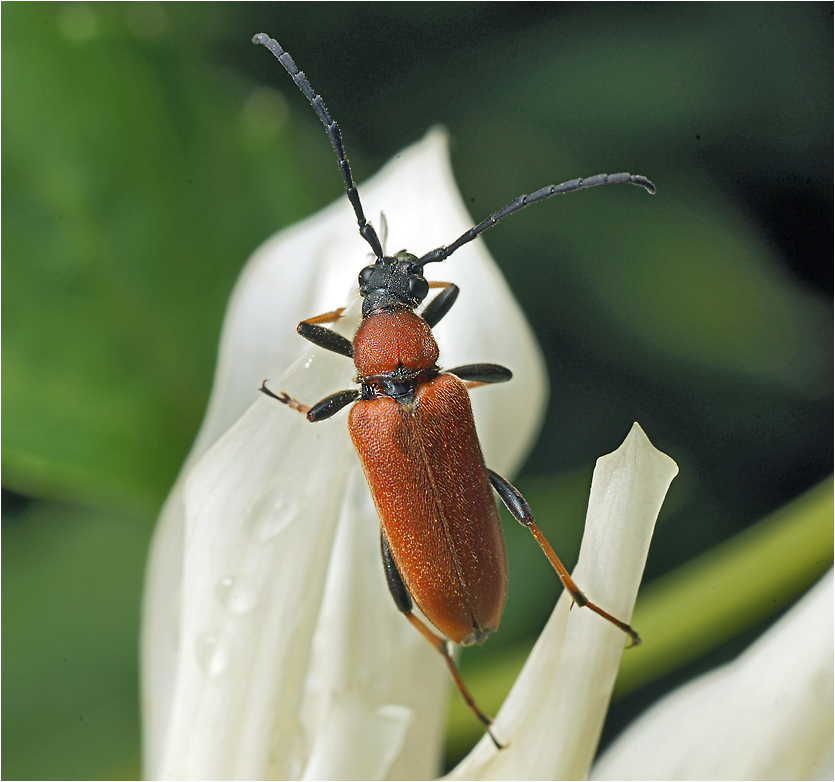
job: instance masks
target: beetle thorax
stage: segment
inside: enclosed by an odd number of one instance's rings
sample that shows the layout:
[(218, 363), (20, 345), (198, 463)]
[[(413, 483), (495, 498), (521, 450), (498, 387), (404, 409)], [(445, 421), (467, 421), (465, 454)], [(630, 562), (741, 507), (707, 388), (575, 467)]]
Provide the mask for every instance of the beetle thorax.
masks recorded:
[(354, 361), (360, 378), (389, 374), (399, 371), (418, 372), (435, 367), (439, 354), (439, 350), (428, 324), (416, 314), (406, 308), (377, 312), (366, 317), (361, 324), (354, 339)]

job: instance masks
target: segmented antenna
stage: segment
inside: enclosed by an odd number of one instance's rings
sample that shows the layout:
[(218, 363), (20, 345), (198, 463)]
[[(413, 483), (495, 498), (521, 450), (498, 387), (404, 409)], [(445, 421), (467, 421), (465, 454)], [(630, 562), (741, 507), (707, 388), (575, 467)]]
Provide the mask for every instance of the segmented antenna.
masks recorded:
[(414, 266), (421, 267), (427, 263), (443, 261), (463, 245), (469, 242), (507, 216), (532, 204), (549, 198), (553, 196), (604, 185), (627, 183), (643, 187), (651, 195), (656, 193), (655, 185), (644, 176), (625, 173), (612, 174), (614, 175), (601, 174), (587, 178), (579, 178), (557, 185), (547, 186), (529, 195), (521, 195), (501, 209), (491, 215), (479, 224), (466, 232), (451, 244), (440, 247), (422, 256)]
[[(308, 100), (327, 131), (338, 160), (338, 165), (346, 185), (346, 193), (355, 213), (361, 235), (371, 247), (377, 259), (383, 259), (383, 248), (375, 230), (365, 217), (357, 189), (352, 177), (348, 161), (344, 151), (342, 138), (337, 124), (330, 116), (320, 95), (315, 93), (304, 73), (298, 69), (289, 53), (285, 52), (278, 42), (263, 32), (253, 36), (252, 43), (264, 45), (279, 61)], [(452, 243), (435, 249), (421, 257), (412, 267), (419, 268), (428, 263), (443, 261), (465, 244), (471, 241), (509, 215), (534, 203), (545, 200), (553, 196), (604, 185), (626, 183), (643, 187), (651, 195), (655, 193), (655, 185), (644, 176), (618, 173), (613, 175), (601, 174), (586, 178), (580, 178), (559, 184), (547, 186), (528, 195), (522, 195), (462, 235)]]
[(381, 243), (372, 225), (366, 220), (360, 200), (358, 191), (352, 177), (348, 161), (343, 148), (342, 138), (337, 124), (330, 116), (320, 95), (315, 93), (304, 73), (298, 69), (290, 55), (284, 51), (278, 42), (263, 32), (253, 36), (252, 43), (264, 45), (278, 60), (308, 100), (319, 118), (325, 127), (337, 157), (339, 167), (346, 185), (346, 193), (355, 213), (361, 235), (369, 244), (377, 259), (382, 258), (383, 254)]

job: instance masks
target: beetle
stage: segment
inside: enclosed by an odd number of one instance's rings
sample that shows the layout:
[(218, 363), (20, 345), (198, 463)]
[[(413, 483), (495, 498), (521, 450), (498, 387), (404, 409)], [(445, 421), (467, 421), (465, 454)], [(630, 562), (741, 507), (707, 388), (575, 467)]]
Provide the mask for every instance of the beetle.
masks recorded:
[[(645, 176), (622, 173), (575, 179), (520, 196), (453, 241), (418, 257), (405, 251), (386, 255), (374, 227), (366, 219), (343, 146), (340, 130), (306, 77), (276, 40), (261, 32), (252, 38), (275, 56), (313, 107), (331, 141), (360, 233), (374, 253), (375, 261), (361, 270), (358, 277), (363, 319), (352, 341), (326, 326), (342, 317), (342, 308), (300, 322), (298, 333), (317, 346), (354, 360), (359, 388), (337, 392), (310, 406), (261, 384), (261, 391), (318, 423), (352, 404), (348, 419), (349, 432), (364, 471), (381, 522), (380, 549), (388, 586), (398, 610), (441, 654), (460, 693), (498, 748), (503, 748), (490, 729), (491, 719), (477, 706), (458, 673), (447, 641), (466, 646), (483, 643), (498, 627), (504, 609), (507, 581), (506, 556), (494, 490), (516, 520), (532, 533), (576, 605), (590, 609), (625, 632), (634, 646), (641, 642), (636, 631), (589, 600), (577, 586), (536, 523), (528, 503), (514, 486), (486, 466), (477, 435), (469, 398), (470, 388), (511, 380), (511, 370), (496, 364), (476, 363), (443, 370), (438, 367), (439, 349), (431, 331), (454, 305), (460, 289), (452, 283), (429, 283), (422, 273), (426, 264), (441, 262), (508, 215), (553, 196), (609, 184), (634, 184), (654, 195), (655, 187)], [(435, 286), (442, 289), (419, 313), (415, 312)], [(413, 613), (416, 604), (427, 623)]]

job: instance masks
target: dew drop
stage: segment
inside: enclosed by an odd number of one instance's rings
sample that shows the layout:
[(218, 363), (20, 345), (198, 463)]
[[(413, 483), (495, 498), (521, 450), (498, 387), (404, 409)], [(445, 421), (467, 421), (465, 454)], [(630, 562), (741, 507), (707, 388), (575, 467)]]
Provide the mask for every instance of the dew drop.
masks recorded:
[(287, 497), (283, 497), (278, 499), (269, 513), (265, 514), (265, 518), (261, 520), (256, 529), (256, 536), (259, 541), (264, 542), (278, 535), (295, 518), (298, 511), (298, 503), (294, 500)]
[(198, 663), (207, 676), (211, 678), (216, 678), (224, 672), (227, 666), (229, 655), (228, 641), (220, 634), (206, 633), (197, 640), (196, 653)]
[(252, 609), (256, 602), (256, 592), (247, 579), (239, 576), (225, 576), (219, 580), (216, 589), (216, 594), (221, 604), (229, 611), (234, 614), (242, 614)]

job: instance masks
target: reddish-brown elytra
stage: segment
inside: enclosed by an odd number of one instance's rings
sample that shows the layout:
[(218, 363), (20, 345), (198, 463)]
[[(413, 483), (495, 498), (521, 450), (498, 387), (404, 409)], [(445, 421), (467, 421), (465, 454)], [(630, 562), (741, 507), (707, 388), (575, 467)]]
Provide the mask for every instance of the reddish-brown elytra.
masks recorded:
[[(261, 32), (252, 39), (272, 52), (307, 98), (328, 132), (361, 233), (377, 260), (358, 274), (363, 320), (352, 342), (322, 325), (338, 320), (341, 309), (299, 323), (298, 332), (316, 345), (354, 359), (360, 390), (339, 391), (310, 407), (262, 385), (262, 392), (305, 414), (311, 422), (325, 420), (356, 400), (349, 416), (349, 430), (380, 516), (382, 560), (389, 588), (398, 609), (443, 656), (461, 694), (500, 749), (501, 745), (490, 731), (491, 721), (476, 705), (459, 676), (445, 638), (462, 645), (481, 643), (498, 627), (504, 608), (507, 578), (506, 557), (493, 489), (513, 516), (531, 531), (577, 605), (589, 608), (627, 633), (633, 646), (641, 641), (633, 629), (591, 602), (580, 591), (535, 522), (528, 503), (508, 481), (486, 467), (474, 425), (467, 388), (511, 380), (511, 371), (496, 364), (472, 364), (442, 371), (437, 365), (439, 351), (431, 330), (455, 303), (459, 289), (452, 283), (429, 284), (422, 274), (426, 263), (440, 262), (508, 215), (528, 205), (558, 195), (607, 184), (627, 183), (641, 186), (651, 194), (656, 190), (646, 177), (624, 173), (573, 180), (520, 196), (451, 243), (418, 257), (404, 251), (386, 257), (373, 226), (366, 220), (344, 151), (340, 131), (304, 75), (277, 42)], [(418, 316), (415, 312), (432, 287), (443, 288)], [(443, 636), (437, 634), (413, 613), (413, 603)]]

